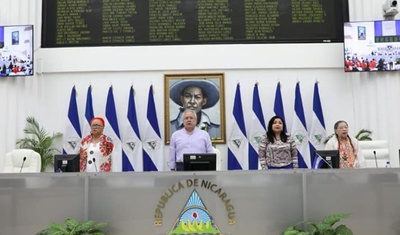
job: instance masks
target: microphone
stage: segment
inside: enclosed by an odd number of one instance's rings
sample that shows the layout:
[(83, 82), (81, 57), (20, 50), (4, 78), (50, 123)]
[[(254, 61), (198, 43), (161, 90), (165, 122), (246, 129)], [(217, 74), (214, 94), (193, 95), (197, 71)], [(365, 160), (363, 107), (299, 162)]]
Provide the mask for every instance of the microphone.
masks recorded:
[(20, 174), (22, 171), (23, 167), (26, 160), (26, 157), (24, 157), (23, 160), (20, 170)]
[(95, 158), (92, 159), (95, 167), (96, 173), (97, 171), (97, 167)]
[(375, 149), (373, 152), (375, 160), (376, 166), (377, 169), (378, 167), (377, 158)]

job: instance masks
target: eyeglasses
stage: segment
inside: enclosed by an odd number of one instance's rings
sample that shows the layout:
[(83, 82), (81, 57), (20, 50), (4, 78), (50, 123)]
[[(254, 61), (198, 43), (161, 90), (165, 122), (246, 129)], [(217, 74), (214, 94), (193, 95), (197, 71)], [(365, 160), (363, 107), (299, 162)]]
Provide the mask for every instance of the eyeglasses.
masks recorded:
[(100, 128), (104, 126), (98, 124), (94, 124), (90, 126), (92, 127), (90, 128)]

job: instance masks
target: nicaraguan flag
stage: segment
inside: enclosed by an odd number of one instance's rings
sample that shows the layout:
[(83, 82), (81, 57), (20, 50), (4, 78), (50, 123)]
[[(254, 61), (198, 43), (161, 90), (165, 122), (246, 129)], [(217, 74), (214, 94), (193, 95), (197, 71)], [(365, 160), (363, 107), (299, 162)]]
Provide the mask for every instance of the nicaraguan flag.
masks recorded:
[(147, 119), (146, 128), (143, 140), (143, 171), (162, 171), (164, 163), (163, 158), (163, 147), (162, 142), (157, 116), (153, 93), (153, 86), (151, 85), (149, 90), (147, 112)]
[(242, 104), (241, 99), (240, 86), (238, 82), (236, 89), (233, 110), (233, 115), (234, 119), (232, 127), (231, 134), (230, 138), (228, 142), (228, 170), (245, 170), (249, 169), (248, 150), (248, 141), (247, 141), (245, 125)]
[(86, 104), (85, 111), (85, 116), (83, 124), (83, 131), (82, 133), (84, 137), (90, 134), (91, 129), (90, 126), (90, 122), (94, 117), (93, 105), (92, 94), (92, 86), (89, 86), (87, 92)]
[[(281, 92), (281, 86), (279, 81), (276, 88), (275, 96), (274, 107), (274, 111), (275, 115), (281, 117), (285, 125), (283, 126), (287, 127), (285, 118), (283, 102)], [(286, 128), (285, 127), (284, 131), (287, 132)]]
[(121, 172), (122, 170), (122, 151), (120, 134), (114, 99), (112, 86), (110, 86), (108, 93), (105, 112), (106, 119), (108, 123), (107, 122), (106, 128), (107, 130), (105, 134), (111, 138), (114, 145), (114, 148), (112, 152), (112, 172)]
[(265, 123), (262, 107), (259, 96), (258, 85), (259, 84), (255, 83), (253, 91), (253, 98), (252, 111), (253, 109), (252, 117), (252, 121), (249, 134), (249, 169), (251, 170), (255, 169), (255, 170), (259, 168), (258, 150), (258, 146), (260, 141), (262, 137), (266, 132), (266, 128)]
[(135, 102), (134, 95), (135, 97), (133, 86), (131, 86), (129, 94), (128, 106), (127, 119), (128, 120), (127, 124), (123, 138), (122, 157), (122, 171), (143, 171), (143, 151), (138, 124), (136, 110)]
[(322, 107), (319, 94), (318, 82), (315, 82), (314, 88), (313, 101), (313, 113), (309, 139), (311, 144), (310, 149), (311, 156), (312, 168), (320, 168), (322, 163), (319, 157), (315, 157), (314, 151), (324, 149), (324, 141), (326, 138), (326, 129), (325, 124)]
[(292, 131), (292, 135), (295, 141), (298, 152), (298, 160), (299, 168), (311, 168), (310, 151), (308, 136), (307, 128), (305, 118), (300, 89), (300, 85), (299, 81), (296, 85), (295, 96), (294, 115), (293, 120)]
[(82, 137), (79, 119), (76, 97), (77, 96), (75, 86), (73, 86), (71, 93), (68, 112), (68, 119), (65, 134), (64, 132), (63, 143), (63, 152), (67, 154), (75, 154), (79, 153), (80, 147), (80, 142)]

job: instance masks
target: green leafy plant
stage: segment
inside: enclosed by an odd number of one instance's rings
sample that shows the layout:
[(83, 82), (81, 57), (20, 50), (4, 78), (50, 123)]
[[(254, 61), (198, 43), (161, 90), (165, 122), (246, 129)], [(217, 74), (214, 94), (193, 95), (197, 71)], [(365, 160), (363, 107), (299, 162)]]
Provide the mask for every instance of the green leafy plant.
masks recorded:
[(90, 220), (82, 222), (72, 219), (69, 218), (65, 220), (65, 222), (66, 226), (62, 225), (63, 224), (53, 223), (49, 224), (49, 228), (47, 228), (35, 234), (38, 235), (104, 235), (103, 228), (108, 225), (106, 224), (108, 223), (97, 223), (94, 221)]
[[(372, 141), (372, 139), (371, 137), (372, 131), (367, 129), (362, 129), (356, 134), (355, 138), (360, 141)], [(332, 135), (327, 136), (324, 142), (325, 145), (334, 135), (335, 134), (330, 134)]]
[(53, 164), (54, 154), (60, 152), (58, 149), (54, 148), (55, 142), (61, 139), (62, 133), (58, 132), (51, 135), (47, 133), (47, 132), (44, 128), (40, 126), (36, 119), (34, 117), (28, 116), (26, 119), (26, 125), (23, 131), (27, 136), (27, 137), (17, 140), (16, 143), (17, 147), (23, 149), (30, 149), (40, 154), (41, 158), (41, 170), (43, 173), (48, 165)]
[(372, 139), (371, 137), (372, 131), (365, 129), (361, 129), (357, 134), (355, 137), (357, 140), (362, 141), (371, 141)]
[(334, 225), (342, 219), (346, 218), (350, 216), (350, 214), (333, 214), (326, 217), (320, 222), (317, 223), (313, 222), (301, 222), (287, 228), (283, 233), (283, 235), (353, 235), (352, 230), (345, 225), (340, 225), (334, 228)]

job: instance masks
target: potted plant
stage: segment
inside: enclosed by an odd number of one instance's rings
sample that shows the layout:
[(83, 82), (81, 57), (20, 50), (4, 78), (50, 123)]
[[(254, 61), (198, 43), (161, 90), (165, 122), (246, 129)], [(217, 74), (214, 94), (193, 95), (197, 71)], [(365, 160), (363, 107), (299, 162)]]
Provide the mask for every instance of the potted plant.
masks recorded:
[(355, 137), (357, 140), (362, 141), (371, 141), (372, 139), (371, 137), (372, 131), (365, 129), (361, 129), (357, 134)]
[(23, 149), (30, 149), (40, 154), (41, 158), (41, 171), (44, 172), (48, 165), (53, 164), (54, 154), (61, 152), (54, 147), (56, 141), (61, 139), (62, 133), (58, 132), (51, 135), (47, 133), (47, 131), (42, 127), (39, 124), (35, 118), (29, 115), (26, 119), (26, 125), (23, 131), (27, 136), (27, 137), (17, 140), (16, 143), (17, 147)]
[[(360, 141), (371, 141), (372, 139), (371, 137), (372, 131), (367, 129), (362, 129), (356, 134), (355, 138)], [(329, 140), (330, 139), (334, 136), (334, 134), (330, 134), (332, 135), (327, 136), (324, 142), (325, 145)]]
[(44, 229), (36, 234), (37, 235), (55, 235), (53, 234), (62, 235), (102, 235), (104, 234), (103, 229), (107, 224), (108, 223), (97, 223), (94, 221), (90, 220), (82, 222), (69, 218), (65, 220), (65, 222), (66, 226), (56, 223), (50, 223), (48, 228)]
[(283, 233), (283, 235), (353, 235), (352, 230), (345, 225), (340, 225), (334, 228), (334, 225), (342, 219), (346, 218), (350, 216), (350, 214), (333, 214), (326, 217), (320, 222), (316, 223), (317, 222), (301, 222), (287, 228)]

